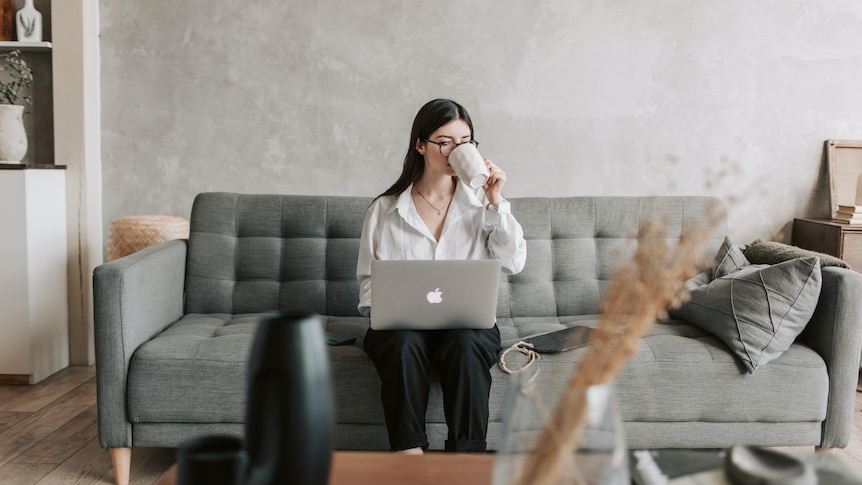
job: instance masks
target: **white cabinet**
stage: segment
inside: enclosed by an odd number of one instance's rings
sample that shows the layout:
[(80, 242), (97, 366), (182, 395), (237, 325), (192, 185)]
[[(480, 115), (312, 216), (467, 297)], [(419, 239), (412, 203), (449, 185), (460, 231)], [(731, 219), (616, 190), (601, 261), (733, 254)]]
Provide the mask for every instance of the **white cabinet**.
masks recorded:
[(67, 258), (65, 169), (52, 165), (14, 165), (0, 164), (0, 383), (35, 383), (69, 365), (69, 350), (67, 290)]

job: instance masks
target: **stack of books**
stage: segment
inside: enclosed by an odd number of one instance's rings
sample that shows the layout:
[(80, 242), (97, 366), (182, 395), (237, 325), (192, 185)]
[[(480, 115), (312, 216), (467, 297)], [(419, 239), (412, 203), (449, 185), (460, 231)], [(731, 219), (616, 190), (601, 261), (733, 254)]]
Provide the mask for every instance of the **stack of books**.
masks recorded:
[(832, 221), (837, 223), (848, 224), (855, 224), (862, 225), (862, 205), (838, 205), (838, 209), (833, 217)]

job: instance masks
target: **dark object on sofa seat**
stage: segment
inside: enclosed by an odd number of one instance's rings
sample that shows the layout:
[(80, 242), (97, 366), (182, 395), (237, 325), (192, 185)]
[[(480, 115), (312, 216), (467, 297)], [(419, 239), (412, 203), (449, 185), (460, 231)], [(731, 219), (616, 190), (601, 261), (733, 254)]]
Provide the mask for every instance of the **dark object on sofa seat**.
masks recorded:
[(334, 346), (345, 345), (352, 343), (356, 341), (356, 337), (336, 332), (329, 331), (325, 332), (326, 340), (326, 344), (330, 346)]
[(556, 353), (568, 350), (582, 347), (587, 345), (592, 329), (591, 327), (583, 326), (575, 326), (528, 338), (524, 341), (533, 345), (533, 350), (539, 353)]

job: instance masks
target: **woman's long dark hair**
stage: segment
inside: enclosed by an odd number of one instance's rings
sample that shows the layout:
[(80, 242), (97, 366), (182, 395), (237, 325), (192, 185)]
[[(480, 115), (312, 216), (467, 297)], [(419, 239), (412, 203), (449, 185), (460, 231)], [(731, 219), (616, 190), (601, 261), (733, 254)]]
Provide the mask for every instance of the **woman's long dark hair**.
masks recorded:
[(469, 115), (464, 107), (450, 99), (435, 99), (425, 104), (416, 115), (411, 132), (410, 144), (403, 163), (402, 173), (394, 184), (377, 197), (399, 195), (413, 183), (420, 178), (423, 173), (425, 163), (423, 155), (416, 150), (416, 141), (423, 141), (430, 137), (432, 133), (442, 126), (454, 120), (461, 119), (467, 124), (473, 137), (473, 125)]

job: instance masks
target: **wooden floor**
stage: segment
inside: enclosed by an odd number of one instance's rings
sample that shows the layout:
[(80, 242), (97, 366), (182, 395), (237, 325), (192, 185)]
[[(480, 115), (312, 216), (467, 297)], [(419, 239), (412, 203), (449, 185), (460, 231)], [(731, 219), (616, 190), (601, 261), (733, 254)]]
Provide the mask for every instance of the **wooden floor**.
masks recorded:
[[(0, 484), (113, 484), (110, 454), (99, 446), (97, 435), (97, 421), (95, 367), (70, 367), (33, 386), (0, 385)], [(175, 450), (158, 448), (135, 448), (132, 459), (131, 484), (154, 484), (174, 460)]]
[[(113, 482), (109, 453), (98, 445), (95, 370), (91, 367), (69, 367), (38, 384), (31, 386), (0, 385), (0, 485), (54, 484), (109, 484)], [(131, 484), (154, 484), (174, 461), (175, 450), (166, 448), (135, 448), (132, 454)], [(862, 478), (862, 392), (858, 392), (856, 400), (853, 434), (848, 447), (837, 452), (838, 458), (851, 470)], [(812, 447), (782, 449), (798, 453), (814, 452)]]

